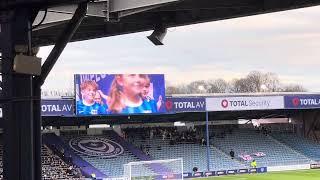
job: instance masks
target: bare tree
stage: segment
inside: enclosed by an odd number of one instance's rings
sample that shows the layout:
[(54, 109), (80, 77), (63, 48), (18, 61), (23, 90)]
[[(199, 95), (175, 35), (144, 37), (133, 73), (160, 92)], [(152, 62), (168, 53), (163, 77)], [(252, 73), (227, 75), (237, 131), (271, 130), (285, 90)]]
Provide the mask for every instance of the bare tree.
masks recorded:
[(283, 87), (282, 87), (281, 91), (284, 92), (305, 92), (307, 91), (304, 87), (300, 85), (290, 84), (291, 85), (286, 85)]
[(276, 74), (272, 73), (262, 73), (258, 71), (251, 71), (245, 78), (237, 79), (233, 80), (232, 87), (232, 92), (276, 92), (280, 90), (280, 82)]
[(232, 83), (231, 92), (238, 93), (255, 92), (253, 89), (253, 88), (249, 81), (245, 78), (241, 78), (243, 79), (234, 79)]
[(265, 80), (264, 85), (266, 86), (266, 90), (270, 92), (276, 92), (280, 90), (281, 89), (280, 82), (280, 81), (277, 75), (273, 73), (269, 73), (271, 72), (265, 74)]
[(178, 87), (172, 86), (168, 86), (166, 89), (166, 94), (169, 95), (175, 94), (179, 94), (179, 90)]
[(207, 86), (207, 82), (203, 80), (199, 80), (201, 81), (194, 81), (187, 85), (187, 88), (190, 93), (202, 93), (206, 92)]
[[(230, 82), (228, 82), (223, 79), (200, 80), (185, 84), (174, 85), (166, 81), (166, 95), (179, 94), (191, 94), (212, 93), (227, 93), (231, 92), (236, 93), (264, 92), (302, 92), (307, 91), (303, 86), (295, 84), (287, 85), (282, 85), (277, 75), (273, 73), (264, 73), (257, 71), (252, 71), (245, 77), (238, 79), (234, 79)], [(50, 96), (74, 96), (73, 90), (60, 91), (54, 90), (44, 90), (41, 95), (46, 97)]]
[(262, 73), (258, 71), (253, 71), (249, 73), (245, 79), (246, 80), (246, 84), (244, 85), (247, 85), (248, 92), (261, 92), (261, 88), (264, 83), (265, 78), (263, 73)]
[(215, 80), (209, 80), (207, 83), (207, 92), (210, 93), (224, 93), (229, 92), (230, 88), (230, 85), (225, 80), (221, 79), (217, 79)]

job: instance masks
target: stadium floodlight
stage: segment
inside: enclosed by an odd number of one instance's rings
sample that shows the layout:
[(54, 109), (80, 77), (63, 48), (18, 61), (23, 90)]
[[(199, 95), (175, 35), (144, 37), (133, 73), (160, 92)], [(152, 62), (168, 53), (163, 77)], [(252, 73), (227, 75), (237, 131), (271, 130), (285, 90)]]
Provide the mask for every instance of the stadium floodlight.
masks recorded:
[(147, 37), (153, 44), (157, 46), (160, 45), (164, 45), (163, 42), (162, 42), (167, 32), (167, 28), (166, 28), (163, 26), (156, 26), (155, 30), (153, 32), (150, 36), (147, 36)]

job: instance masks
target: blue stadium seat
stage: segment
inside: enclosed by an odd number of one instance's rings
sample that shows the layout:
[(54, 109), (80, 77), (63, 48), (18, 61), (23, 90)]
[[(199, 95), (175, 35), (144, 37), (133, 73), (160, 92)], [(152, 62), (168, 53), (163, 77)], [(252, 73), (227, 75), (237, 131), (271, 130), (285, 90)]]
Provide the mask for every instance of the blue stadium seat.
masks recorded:
[[(257, 157), (255, 158), (259, 166), (273, 166), (281, 164), (282, 165), (289, 165), (305, 163), (309, 163), (311, 160), (305, 156), (282, 143), (281, 143), (270, 136), (259, 133), (251, 129), (235, 129), (232, 134), (226, 133), (224, 138), (214, 138), (213, 143), (216, 147), (222, 150), (223, 152), (228, 153), (232, 148), (237, 156), (243, 153), (244, 154), (251, 154), (257, 152), (262, 152), (267, 155), (263, 157)], [(249, 164), (249, 162), (246, 163)]]
[(313, 141), (300, 136), (292, 133), (276, 133), (272, 135), (273, 137), (281, 142), (282, 142), (299, 152), (316, 161), (320, 161), (320, 144)]

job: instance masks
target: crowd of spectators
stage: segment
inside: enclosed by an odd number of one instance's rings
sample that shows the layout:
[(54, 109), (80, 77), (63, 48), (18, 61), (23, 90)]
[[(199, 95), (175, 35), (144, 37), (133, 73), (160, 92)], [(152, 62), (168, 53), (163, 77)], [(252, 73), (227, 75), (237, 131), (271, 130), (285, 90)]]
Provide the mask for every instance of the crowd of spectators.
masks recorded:
[(257, 133), (261, 133), (267, 136), (271, 133), (271, 127), (260, 126), (256, 126), (255, 128)]
[[(169, 140), (170, 144), (172, 145), (184, 143), (198, 143), (204, 146), (207, 144), (205, 133), (205, 126), (200, 126), (198, 127), (186, 127), (182, 128), (174, 127), (155, 127), (133, 128), (128, 128), (123, 130), (123, 137), (129, 142), (134, 143), (135, 139), (143, 139), (141, 140), (152, 139), (156, 137), (164, 140)], [(230, 125), (226, 125), (221, 127), (218, 131), (213, 130), (209, 135), (212, 142), (214, 138), (224, 138), (227, 133), (232, 135), (234, 126)], [(143, 144), (139, 149), (145, 150)]]
[(42, 161), (42, 179), (45, 180), (54, 180), (58, 179), (75, 180), (85, 179), (82, 175), (82, 174), (79, 168), (72, 164), (70, 160), (69, 162), (63, 160), (61, 157), (65, 157), (66, 159), (66, 156), (64, 156), (64, 151), (60, 150), (57, 149), (57, 148), (52, 151), (47, 147), (43, 145), (42, 150), (42, 157), (41, 155)]
[(198, 131), (195, 127), (186, 128), (182, 130), (178, 130), (178, 128), (176, 127), (154, 127), (150, 128), (143, 128), (135, 129), (131, 128), (123, 130), (124, 136), (124, 138), (128, 140), (130, 142), (134, 142), (134, 141), (137, 137), (135, 136), (141, 136), (137, 138), (144, 140), (156, 138), (154, 137), (160, 138), (163, 140), (169, 140), (171, 145), (182, 143), (203, 143), (204, 138), (202, 134), (202, 132)]
[[(85, 179), (82, 175), (79, 168), (78, 168), (71, 164), (69, 164), (65, 162), (56, 154), (47, 147), (46, 146), (42, 146), (41, 163), (42, 161), (42, 179), (45, 180), (83, 180)], [(1, 143), (0, 146), (0, 180), (3, 180), (3, 149)]]
[(65, 151), (63, 147), (56, 146), (55, 144), (50, 144), (49, 147), (55, 155), (58, 155), (62, 160), (68, 164), (70, 164), (71, 166), (72, 162), (72, 156), (67, 154), (65, 154)]

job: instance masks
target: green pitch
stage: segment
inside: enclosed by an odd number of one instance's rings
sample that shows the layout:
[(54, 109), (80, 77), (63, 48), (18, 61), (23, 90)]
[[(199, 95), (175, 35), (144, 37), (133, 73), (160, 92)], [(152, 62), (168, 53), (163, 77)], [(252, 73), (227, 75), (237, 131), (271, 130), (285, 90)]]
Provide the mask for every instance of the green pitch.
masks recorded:
[(292, 171), (276, 172), (272, 172), (257, 174), (234, 175), (222, 176), (218, 177), (216, 176), (208, 178), (201, 178), (201, 180), (320, 180), (320, 169), (315, 169), (313, 170), (306, 170)]

